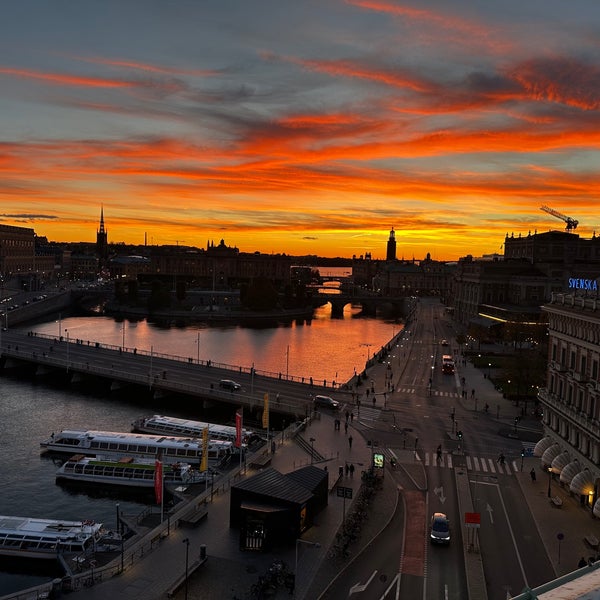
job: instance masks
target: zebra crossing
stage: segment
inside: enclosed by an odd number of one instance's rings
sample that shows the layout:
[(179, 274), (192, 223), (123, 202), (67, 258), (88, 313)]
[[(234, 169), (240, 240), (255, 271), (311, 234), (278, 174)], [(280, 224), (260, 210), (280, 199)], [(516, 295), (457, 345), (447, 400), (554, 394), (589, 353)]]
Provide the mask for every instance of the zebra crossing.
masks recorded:
[(374, 407), (361, 405), (361, 406), (358, 412), (358, 417), (355, 413), (355, 417), (361, 422), (372, 421), (377, 421), (379, 418), (382, 411), (381, 409)]
[[(460, 398), (460, 394), (457, 392), (452, 392), (436, 390), (432, 390), (430, 395), (435, 396), (441, 397)], [(417, 390), (411, 387), (405, 387), (401, 388), (397, 388), (393, 391), (400, 393), (407, 394), (415, 394)]]
[(438, 461), (437, 452), (429, 452), (419, 453), (417, 458), (423, 462), (425, 467), (454, 468), (455, 459), (460, 459), (460, 466), (465, 464), (468, 470), (488, 474), (503, 474), (510, 475), (518, 471), (516, 461), (508, 462), (500, 465), (495, 458), (468, 455), (456, 457), (448, 453), (442, 453), (441, 457)]

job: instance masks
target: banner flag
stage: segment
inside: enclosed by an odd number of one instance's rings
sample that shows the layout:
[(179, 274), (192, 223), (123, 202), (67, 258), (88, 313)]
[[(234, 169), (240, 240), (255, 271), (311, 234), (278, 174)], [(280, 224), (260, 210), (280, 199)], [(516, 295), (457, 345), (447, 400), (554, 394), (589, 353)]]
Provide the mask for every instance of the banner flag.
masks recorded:
[(235, 444), (235, 448), (242, 448), (242, 438), (243, 418), (242, 407), (236, 411), (235, 420), (236, 433)]
[(163, 465), (161, 460), (159, 460), (163, 457), (159, 454), (155, 463), (154, 487), (156, 500), (156, 504), (162, 504), (163, 484)]
[(201, 472), (205, 472), (208, 467), (208, 457), (209, 435), (209, 428), (207, 427), (203, 430), (202, 437), (202, 453), (200, 469)]
[(264, 407), (262, 421), (262, 425), (264, 429), (268, 429), (269, 427), (269, 396), (268, 392), (264, 394)]

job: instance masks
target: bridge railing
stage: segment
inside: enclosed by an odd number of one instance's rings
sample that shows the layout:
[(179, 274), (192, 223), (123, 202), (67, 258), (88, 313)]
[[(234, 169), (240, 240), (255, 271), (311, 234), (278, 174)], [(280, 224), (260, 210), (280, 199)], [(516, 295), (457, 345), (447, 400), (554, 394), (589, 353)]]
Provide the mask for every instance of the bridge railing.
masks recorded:
[[(105, 349), (118, 352), (124, 352), (151, 358), (163, 359), (202, 366), (211, 367), (241, 374), (256, 375), (279, 380), (304, 384), (313, 384), (319, 386), (327, 387), (327, 380), (314, 380), (310, 377), (291, 375), (287, 373), (257, 369), (253, 366), (242, 366), (216, 362), (194, 358), (190, 356), (186, 357), (137, 348), (97, 342), (62, 336), (57, 336), (35, 332), (29, 334), (36, 338), (46, 339), (58, 343), (67, 343)], [(344, 386), (338, 382), (330, 381), (328, 386), (336, 389)]]

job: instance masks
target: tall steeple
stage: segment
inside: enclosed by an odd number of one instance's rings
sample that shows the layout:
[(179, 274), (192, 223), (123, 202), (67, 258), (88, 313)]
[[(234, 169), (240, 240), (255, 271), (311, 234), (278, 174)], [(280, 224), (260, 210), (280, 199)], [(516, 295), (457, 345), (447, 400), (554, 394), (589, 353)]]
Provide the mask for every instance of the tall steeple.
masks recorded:
[(389, 238), (387, 244), (387, 248), (386, 261), (396, 261), (396, 246), (395, 233), (393, 227), (392, 227)]
[(108, 256), (107, 230), (105, 230), (103, 210), (103, 206), (101, 206), (101, 212), (99, 228), (97, 231), (96, 246), (96, 254), (99, 259), (101, 267), (104, 264)]

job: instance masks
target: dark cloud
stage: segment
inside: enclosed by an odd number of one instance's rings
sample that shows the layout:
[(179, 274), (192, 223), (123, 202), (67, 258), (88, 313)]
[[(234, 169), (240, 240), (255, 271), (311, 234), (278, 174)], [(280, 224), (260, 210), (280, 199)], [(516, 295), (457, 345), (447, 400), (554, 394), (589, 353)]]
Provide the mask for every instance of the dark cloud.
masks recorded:
[(53, 215), (37, 214), (24, 213), (22, 214), (0, 214), (0, 218), (9, 219), (17, 219), (22, 221), (45, 220), (58, 219), (58, 217)]

